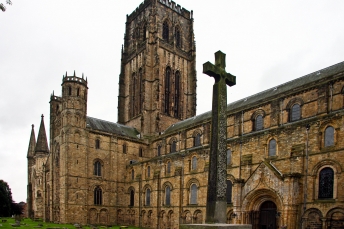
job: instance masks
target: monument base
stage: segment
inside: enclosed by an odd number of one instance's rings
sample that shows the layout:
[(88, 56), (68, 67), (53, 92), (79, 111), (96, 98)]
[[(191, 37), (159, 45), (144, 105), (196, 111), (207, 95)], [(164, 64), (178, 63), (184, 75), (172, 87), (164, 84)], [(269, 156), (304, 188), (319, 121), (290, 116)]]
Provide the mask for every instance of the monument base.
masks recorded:
[(179, 228), (180, 229), (252, 229), (252, 225), (248, 224), (181, 224)]

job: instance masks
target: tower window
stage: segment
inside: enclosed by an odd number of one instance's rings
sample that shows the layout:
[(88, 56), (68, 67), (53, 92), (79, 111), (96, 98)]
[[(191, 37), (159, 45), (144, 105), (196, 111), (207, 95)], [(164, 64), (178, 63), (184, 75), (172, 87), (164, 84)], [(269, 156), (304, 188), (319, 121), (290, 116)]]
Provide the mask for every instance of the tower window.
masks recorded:
[(72, 96), (72, 89), (69, 85), (68, 90), (69, 97), (71, 94)]
[(181, 48), (181, 36), (180, 29), (177, 27), (176, 26), (175, 33), (175, 37), (176, 47)]
[(168, 42), (169, 40), (169, 26), (167, 21), (166, 20), (163, 24), (163, 33), (162, 35), (164, 40)]
[(95, 141), (95, 147), (96, 149), (100, 149), (100, 141), (101, 140), (97, 139)]
[(146, 206), (150, 206), (150, 199), (151, 191), (148, 187), (148, 189), (146, 189)]
[(94, 175), (99, 176), (101, 176), (101, 165), (100, 161), (96, 161), (94, 164)]
[(147, 169), (147, 176), (149, 179), (150, 175), (150, 166), (148, 166)]
[(170, 105), (170, 101), (171, 87), (170, 83), (171, 77), (171, 71), (170, 67), (168, 67), (166, 68), (165, 77), (165, 100), (164, 113), (167, 113), (165, 114), (170, 115), (170, 108), (169, 110)]
[(197, 204), (197, 189), (198, 189), (196, 184), (192, 184), (190, 188), (190, 204)]
[(126, 147), (127, 149), (126, 144), (123, 144), (122, 149), (123, 147), (122, 151), (123, 149), (123, 154), (124, 154), (128, 153), (125, 151), (127, 151)]
[(271, 139), (269, 142), (269, 156), (276, 156), (276, 141), (275, 139)]
[(256, 131), (264, 129), (263, 128), (263, 117), (262, 115), (258, 115), (255, 120), (255, 129)]
[(325, 130), (325, 140), (324, 138), (325, 147), (332, 146), (334, 145), (334, 128), (332, 126), (328, 126)]
[(201, 134), (197, 133), (194, 138), (194, 145), (195, 147), (200, 146), (201, 146), (201, 142), (200, 135)]
[(80, 88), (77, 88), (77, 96), (79, 97), (80, 92)]
[(171, 172), (171, 162), (168, 162), (167, 165), (167, 174), (170, 174)]
[(174, 117), (177, 118), (179, 117), (180, 111), (179, 97), (180, 95), (180, 73), (178, 70), (175, 75), (174, 93)]
[(130, 201), (129, 206), (134, 206), (134, 190), (130, 190)]
[(102, 189), (98, 186), (97, 186), (94, 191), (94, 205), (102, 205)]
[(157, 148), (157, 156), (161, 156), (161, 145), (158, 145)]
[(171, 190), (170, 186), (166, 186), (165, 193), (165, 205), (169, 206), (170, 204), (171, 206), (171, 200), (170, 202), (171, 197), (170, 199), (171, 195)]
[(146, 25), (144, 25), (142, 31), (143, 34), (142, 35), (143, 40), (146, 40), (147, 36), (146, 35), (146, 29), (147, 31), (146, 27), (147, 29)]
[(134, 180), (135, 174), (133, 169), (131, 172), (131, 179)]

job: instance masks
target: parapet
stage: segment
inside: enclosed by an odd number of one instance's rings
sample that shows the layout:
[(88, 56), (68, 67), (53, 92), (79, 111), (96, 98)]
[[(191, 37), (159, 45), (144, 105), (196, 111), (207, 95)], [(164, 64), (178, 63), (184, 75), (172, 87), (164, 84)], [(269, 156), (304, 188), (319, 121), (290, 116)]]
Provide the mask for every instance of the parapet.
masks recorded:
[(144, 2), (143, 2), (129, 15), (127, 15), (127, 22), (130, 21), (131, 21), (145, 8), (153, 1), (151, 0), (144, 0)]
[(82, 84), (87, 87), (87, 79), (85, 80), (82, 76), (82, 78), (74, 76), (67, 76), (67, 73), (66, 76), (63, 77), (63, 81), (62, 84), (66, 83), (67, 82), (75, 82), (81, 84)]
[(168, 0), (159, 0), (160, 3), (165, 5), (170, 8), (176, 12), (180, 14), (186, 18), (190, 19), (192, 18), (190, 12), (191, 11), (185, 10), (187, 9), (181, 7), (180, 5), (175, 3), (174, 1)]

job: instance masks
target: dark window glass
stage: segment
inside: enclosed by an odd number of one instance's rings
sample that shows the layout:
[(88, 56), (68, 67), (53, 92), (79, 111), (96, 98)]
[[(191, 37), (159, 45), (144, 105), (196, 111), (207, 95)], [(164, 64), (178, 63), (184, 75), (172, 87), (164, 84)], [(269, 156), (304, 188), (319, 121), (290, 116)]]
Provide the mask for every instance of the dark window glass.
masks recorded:
[(332, 146), (334, 145), (334, 128), (332, 126), (328, 126), (325, 131), (325, 147)]
[(165, 204), (169, 206), (170, 204), (171, 206), (170, 199), (170, 194), (171, 190), (169, 186), (167, 186), (165, 192)]
[(148, 166), (147, 169), (147, 177), (150, 177), (150, 166)]
[(72, 88), (70, 87), (68, 87), (69, 91), (69, 95), (72, 95)]
[(166, 20), (163, 24), (163, 34), (162, 34), (164, 41), (165, 39), (168, 43), (169, 39), (169, 26)]
[(190, 188), (190, 204), (197, 204), (197, 186), (196, 184), (192, 184)]
[(167, 165), (167, 172), (168, 174), (171, 173), (171, 162), (168, 162)]
[(139, 157), (142, 157), (143, 155), (143, 151), (141, 147), (139, 150)]
[(228, 149), (227, 152), (227, 165), (230, 165), (231, 163), (231, 161), (232, 153), (230, 149)]
[(334, 172), (330, 167), (329, 169), (328, 167), (321, 170), (319, 176), (319, 198), (333, 198), (334, 179)]
[(131, 190), (130, 193), (130, 206), (134, 206), (134, 190)]
[(173, 141), (171, 144), (171, 153), (176, 152), (176, 141)]
[(192, 170), (196, 170), (197, 168), (197, 157), (193, 157), (192, 160)]
[(269, 156), (276, 156), (276, 141), (275, 139), (271, 139), (269, 143)]
[(300, 120), (301, 116), (301, 112), (300, 105), (298, 104), (294, 104), (291, 109), (291, 121), (295, 121)]
[(100, 148), (100, 141), (101, 140), (97, 139), (95, 141), (95, 148), (98, 149)]
[(158, 145), (157, 150), (157, 156), (161, 156), (161, 145)]
[(263, 117), (262, 115), (258, 115), (256, 118), (255, 123), (255, 130), (259, 131), (257, 130), (262, 130), (263, 128)]
[(123, 153), (126, 154), (126, 144), (124, 144), (123, 147)]
[(98, 186), (97, 186), (94, 191), (94, 205), (102, 205), (102, 191), (100, 187)]
[(146, 26), (145, 24), (142, 31), (143, 34), (142, 35), (144, 41), (146, 38), (146, 29), (147, 31)]
[(195, 148), (196, 146), (200, 146), (201, 145), (200, 134), (196, 134), (194, 138), (194, 144)]
[(166, 69), (165, 76), (165, 102), (164, 111), (168, 116), (170, 113), (170, 108), (169, 110), (170, 102), (171, 87), (170, 82), (171, 74), (171, 70), (168, 66)]
[(175, 31), (176, 47), (181, 48), (181, 34), (179, 28), (176, 28)]
[(232, 182), (229, 180), (227, 180), (227, 188), (226, 195), (227, 203), (232, 203)]
[(97, 160), (94, 164), (94, 175), (99, 176), (101, 176), (101, 163), (98, 161)]
[(175, 85), (174, 89), (175, 87), (174, 98), (174, 117), (177, 118), (179, 117), (180, 109), (179, 101), (180, 87), (180, 73), (178, 70), (175, 75)]
[(146, 206), (150, 206), (150, 189), (147, 189), (146, 192)]
[(79, 97), (80, 90), (81, 89), (77, 88), (77, 96)]

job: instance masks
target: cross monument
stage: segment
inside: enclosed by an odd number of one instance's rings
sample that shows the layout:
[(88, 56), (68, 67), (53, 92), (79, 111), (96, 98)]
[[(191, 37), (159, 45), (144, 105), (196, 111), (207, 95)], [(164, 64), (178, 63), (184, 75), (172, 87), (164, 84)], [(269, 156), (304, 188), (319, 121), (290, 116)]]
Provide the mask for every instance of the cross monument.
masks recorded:
[(227, 132), (226, 110), (227, 106), (227, 85), (232, 86), (236, 85), (236, 77), (225, 71), (226, 64), (225, 59), (226, 55), (220, 51), (215, 52), (215, 65), (209, 62), (203, 63), (203, 73), (215, 78), (215, 82), (213, 86), (212, 112), (211, 141), (209, 163), (208, 186), (207, 193), (206, 216), (205, 223), (211, 224), (218, 223), (226, 223), (227, 202), (226, 198), (227, 182), (226, 184), (227, 176), (227, 161), (226, 152), (227, 148), (226, 144)]

